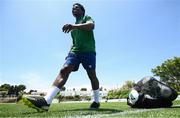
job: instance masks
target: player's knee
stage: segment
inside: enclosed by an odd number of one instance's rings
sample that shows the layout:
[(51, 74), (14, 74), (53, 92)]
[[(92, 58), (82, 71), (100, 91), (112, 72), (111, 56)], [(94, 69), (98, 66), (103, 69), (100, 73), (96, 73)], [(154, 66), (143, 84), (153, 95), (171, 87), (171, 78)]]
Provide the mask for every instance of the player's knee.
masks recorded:
[(65, 68), (62, 68), (60, 71), (61, 76), (62, 75), (66, 75), (66, 73), (67, 73)]
[(63, 75), (68, 75), (71, 71), (69, 67), (68, 66), (64, 66), (60, 71), (60, 74)]

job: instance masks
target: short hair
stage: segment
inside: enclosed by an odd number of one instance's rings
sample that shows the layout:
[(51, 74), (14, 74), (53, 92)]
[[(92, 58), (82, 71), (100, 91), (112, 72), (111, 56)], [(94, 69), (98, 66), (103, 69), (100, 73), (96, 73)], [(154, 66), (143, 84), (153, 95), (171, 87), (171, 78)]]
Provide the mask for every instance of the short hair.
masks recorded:
[(85, 14), (85, 9), (83, 5), (79, 3), (76, 3), (72, 5), (75, 6), (76, 5), (80, 7), (80, 8), (83, 12), (83, 17)]

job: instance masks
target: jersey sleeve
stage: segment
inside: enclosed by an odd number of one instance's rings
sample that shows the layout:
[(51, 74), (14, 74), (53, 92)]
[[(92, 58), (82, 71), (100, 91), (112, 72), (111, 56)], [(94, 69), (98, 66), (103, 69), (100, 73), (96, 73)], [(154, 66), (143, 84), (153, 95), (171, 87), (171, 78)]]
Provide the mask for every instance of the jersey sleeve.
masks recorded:
[(89, 16), (85, 16), (85, 22), (88, 23), (94, 23), (94, 20)]

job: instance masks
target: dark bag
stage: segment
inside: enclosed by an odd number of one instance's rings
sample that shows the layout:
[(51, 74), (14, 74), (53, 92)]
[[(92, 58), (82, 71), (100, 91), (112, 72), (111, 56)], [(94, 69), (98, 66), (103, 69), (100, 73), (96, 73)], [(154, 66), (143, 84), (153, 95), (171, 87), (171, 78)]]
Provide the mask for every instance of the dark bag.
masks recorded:
[(178, 94), (177, 93), (176, 91), (167, 85), (159, 81), (152, 77), (145, 77), (136, 84), (135, 85), (133, 88), (134, 89), (139, 93), (139, 96), (137, 102), (134, 103), (136, 104), (131, 104), (128, 99), (130, 98), (127, 98), (127, 104), (132, 107), (135, 108), (154, 108), (167, 107), (171, 107), (172, 105), (172, 101), (176, 99)]

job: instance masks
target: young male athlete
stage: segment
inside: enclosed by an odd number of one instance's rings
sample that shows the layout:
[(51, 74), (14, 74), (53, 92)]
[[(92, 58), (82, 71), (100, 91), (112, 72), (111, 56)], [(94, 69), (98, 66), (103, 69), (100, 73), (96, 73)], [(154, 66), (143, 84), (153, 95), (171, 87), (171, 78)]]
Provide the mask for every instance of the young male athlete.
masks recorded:
[(94, 20), (89, 16), (85, 15), (85, 11), (84, 7), (80, 4), (79, 3), (75, 3), (72, 9), (72, 13), (76, 20), (75, 24), (65, 24), (62, 29), (63, 33), (67, 33), (71, 32), (72, 42), (72, 46), (68, 55), (66, 58), (66, 61), (64, 65), (54, 82), (52, 86), (48, 91), (46, 96), (44, 97), (38, 97), (34, 96), (28, 97), (23, 97), (23, 102), (28, 106), (36, 109), (39, 111), (48, 111), (49, 107), (52, 102), (53, 99), (64, 85), (68, 79), (69, 75), (72, 71), (77, 71), (79, 67), (80, 64), (82, 64), (87, 73), (88, 76), (91, 82), (92, 87), (93, 91), (94, 99), (93, 103), (90, 106), (91, 109), (97, 109), (100, 107), (99, 98), (99, 82), (96, 75), (96, 60), (95, 41), (93, 32), (94, 26), (95, 28)]

